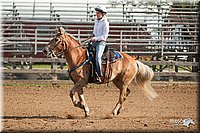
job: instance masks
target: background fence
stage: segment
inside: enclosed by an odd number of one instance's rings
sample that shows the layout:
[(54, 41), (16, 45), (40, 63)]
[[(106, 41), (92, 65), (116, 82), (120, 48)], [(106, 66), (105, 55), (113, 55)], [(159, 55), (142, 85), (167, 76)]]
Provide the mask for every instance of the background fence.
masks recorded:
[[(197, 40), (198, 34), (198, 30), (197, 26), (198, 20), (198, 3), (189, 3), (165, 3), (149, 5), (117, 4), (111, 3), (113, 4), (105, 4), (108, 10), (107, 16), (110, 23), (110, 31), (107, 43), (110, 49), (128, 53), (133, 56), (140, 56), (138, 58), (153, 68), (157, 76), (166, 76), (170, 79), (177, 76), (190, 77), (197, 77), (199, 70), (198, 61), (199, 63), (199, 44)], [(43, 48), (55, 34), (54, 31), (56, 27), (60, 26), (64, 27), (67, 32), (75, 36), (78, 40), (83, 41), (92, 33), (95, 16), (94, 8), (98, 3), (93, 4), (91, 3), (70, 3), (64, 2), (60, 3), (46, 2), (24, 2), (2, 1), (3, 8), (2, 11), (2, 29), (3, 39), (1, 43), (3, 52), (4, 73), (5, 75), (13, 73), (50, 73), (52, 74), (65, 73), (67, 69), (61, 69), (66, 65), (62, 59), (55, 60), (53, 59), (44, 59), (42, 52)], [(45, 64), (52, 64), (49, 69), (36, 70), (32, 65), (37, 64)], [(56, 64), (61, 64), (61, 67), (52, 67)], [(28, 63), (28, 67), (23, 67), (27, 65)]]

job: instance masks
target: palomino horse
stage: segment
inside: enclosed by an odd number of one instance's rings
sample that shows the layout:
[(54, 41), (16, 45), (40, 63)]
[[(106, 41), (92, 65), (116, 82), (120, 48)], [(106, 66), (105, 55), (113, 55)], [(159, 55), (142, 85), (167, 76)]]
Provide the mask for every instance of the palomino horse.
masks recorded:
[[(74, 106), (83, 109), (85, 113), (85, 117), (91, 116), (90, 115), (89, 109), (85, 101), (83, 91), (83, 87), (86, 87), (89, 81), (88, 81), (90, 74), (91, 65), (89, 62), (85, 62), (87, 59), (87, 50), (83, 48), (80, 42), (76, 40), (73, 36), (65, 32), (63, 27), (57, 28), (57, 32), (56, 36), (52, 39), (44, 49), (43, 53), (49, 57), (56, 57), (61, 54), (64, 54), (67, 63), (69, 68), (70, 73), (69, 74), (72, 79), (74, 83), (74, 87), (70, 90), (70, 96)], [(107, 83), (112, 81), (119, 90), (120, 94), (119, 95), (119, 99), (110, 116), (115, 116), (119, 114), (122, 108), (123, 103), (128, 95), (129, 95), (130, 91), (128, 87), (132, 80), (135, 79), (136, 82), (146, 95), (149, 99), (153, 99), (158, 95), (151, 86), (150, 83), (154, 75), (153, 71), (146, 65), (145, 65), (139, 61), (125, 53), (121, 52), (123, 58), (117, 61), (112, 64), (112, 72), (110, 77), (102, 83)], [(102, 64), (102, 71), (109, 71)], [(75, 95), (76, 91), (78, 95), (79, 101), (76, 99)]]

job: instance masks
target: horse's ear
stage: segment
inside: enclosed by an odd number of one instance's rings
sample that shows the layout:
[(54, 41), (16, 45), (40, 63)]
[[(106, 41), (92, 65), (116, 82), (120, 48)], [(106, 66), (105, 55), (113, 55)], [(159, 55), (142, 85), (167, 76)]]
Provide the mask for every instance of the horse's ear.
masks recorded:
[(65, 32), (64, 28), (62, 27), (57, 27), (55, 30), (57, 35), (58, 34), (63, 35)]

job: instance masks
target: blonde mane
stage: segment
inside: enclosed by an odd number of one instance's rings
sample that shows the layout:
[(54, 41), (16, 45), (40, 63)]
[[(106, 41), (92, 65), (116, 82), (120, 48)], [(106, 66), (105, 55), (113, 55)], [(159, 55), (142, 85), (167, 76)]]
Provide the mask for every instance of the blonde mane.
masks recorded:
[(66, 34), (71, 38), (75, 40), (80, 46), (81, 44), (81, 42), (71, 34), (64, 31), (66, 30), (62, 27), (57, 27), (55, 30), (57, 35), (61, 35)]

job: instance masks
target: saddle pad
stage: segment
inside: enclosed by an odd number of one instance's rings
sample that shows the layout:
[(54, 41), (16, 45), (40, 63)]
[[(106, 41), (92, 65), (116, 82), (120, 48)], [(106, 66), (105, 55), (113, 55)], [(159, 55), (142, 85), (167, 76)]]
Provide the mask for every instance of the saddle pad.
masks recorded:
[(106, 54), (107, 53), (103, 54), (102, 59), (102, 64), (106, 64), (107, 59), (109, 62), (109, 63), (113, 63), (117, 61), (119, 59), (123, 58), (123, 56), (121, 55), (122, 54), (117, 51), (109, 51), (109, 55), (108, 53), (109, 56), (106, 56)]
[(115, 59), (119, 59), (124, 57), (121, 55), (122, 54), (117, 51), (114, 51), (115, 55)]

